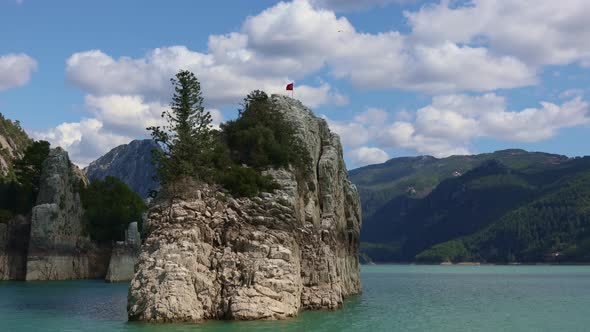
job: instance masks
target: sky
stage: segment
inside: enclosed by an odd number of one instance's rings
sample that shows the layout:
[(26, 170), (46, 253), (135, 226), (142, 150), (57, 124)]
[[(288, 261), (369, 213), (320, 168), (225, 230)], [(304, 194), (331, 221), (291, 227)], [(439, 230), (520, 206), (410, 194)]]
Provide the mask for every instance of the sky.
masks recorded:
[(295, 82), (294, 95), (329, 123), (331, 129), (340, 135), (348, 168), (383, 162), (399, 156), (472, 154), (514, 148), (576, 156), (590, 155), (590, 25), (588, 0), (331, 0), (255, 1), (233, 0), (199, 1), (103, 0), (99, 1), (53, 0), (0, 0), (0, 112), (10, 119), (17, 120), (33, 138), (47, 140), (66, 149), (74, 162), (83, 167), (114, 147), (149, 135), (144, 128), (161, 123), (160, 113), (168, 107), (172, 92), (169, 80), (179, 69), (194, 71), (201, 83), (207, 109), (212, 113), (215, 124), (235, 118), (241, 99), (255, 88), (284, 95), (287, 83)]

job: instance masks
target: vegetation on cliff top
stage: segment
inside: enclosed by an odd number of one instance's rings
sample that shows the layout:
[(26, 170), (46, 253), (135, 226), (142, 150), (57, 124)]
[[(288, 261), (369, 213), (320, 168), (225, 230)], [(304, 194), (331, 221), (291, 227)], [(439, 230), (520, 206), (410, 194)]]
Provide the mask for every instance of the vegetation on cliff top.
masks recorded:
[(16, 214), (26, 215), (32, 208), (36, 201), (39, 190), (40, 180), (43, 162), (48, 156), (50, 147), (49, 143), (45, 141), (37, 141), (28, 146), (24, 151), (23, 158), (12, 161), (15, 176), (0, 183), (0, 222), (5, 222), (9, 220)]
[(2, 137), (4, 146), (0, 149), (0, 159), (2, 159), (6, 166), (0, 175), (0, 223), (6, 222), (13, 218), (16, 214), (26, 215), (30, 211), (36, 200), (40, 180), (39, 176), (43, 160), (47, 157), (49, 150), (49, 143), (44, 141), (34, 142), (28, 136), (20, 125), (19, 121), (12, 121), (5, 118), (0, 112), (0, 137)]
[(261, 91), (254, 91), (246, 97), (237, 119), (221, 125), (220, 130), (212, 130), (211, 125), (211, 117), (204, 107), (199, 82), (192, 72), (180, 71), (171, 81), (175, 89), (170, 108), (161, 115), (168, 124), (161, 127), (149, 127), (153, 140), (163, 148), (159, 151), (155, 151), (155, 162), (158, 168), (158, 175), (163, 187), (172, 191), (175, 183), (188, 177), (203, 182), (220, 184), (236, 196), (254, 196), (263, 191), (271, 191), (277, 188), (277, 184), (269, 176), (262, 174), (265, 169), (292, 166), (299, 167), (308, 160), (307, 153), (295, 137), (294, 130), (285, 120), (280, 111), (272, 109), (268, 95)]
[[(19, 121), (12, 121), (4, 117), (2, 113), (0, 113), (0, 136), (4, 138), (10, 147), (0, 147), (0, 158), (6, 162), (7, 169), (5, 169), (3, 174), (0, 174), (0, 178), (4, 182), (8, 182), (14, 180), (15, 176), (12, 162), (14, 158), (19, 158), (26, 148), (33, 142), (22, 128)], [(8, 150), (12, 150), (12, 153)]]
[(138, 221), (139, 230), (141, 229), (142, 215), (147, 208), (143, 200), (124, 183), (116, 178), (112, 177), (107, 177), (103, 180), (93, 180), (88, 187), (81, 191), (81, 195), (83, 206), (85, 210), (84, 219), (84, 223), (87, 232), (94, 241), (106, 243), (124, 239), (125, 232), (130, 222)]
[[(141, 222), (141, 214), (146, 210), (146, 206), (140, 197), (132, 191), (122, 182), (114, 178), (107, 178), (103, 181), (94, 181), (86, 188), (81, 187), (81, 196), (85, 212), (84, 218), (87, 232), (93, 240), (101, 242), (109, 242), (123, 239), (127, 225), (133, 221)], [(0, 182), (0, 222), (6, 223), (16, 215), (28, 215), (36, 203), (39, 191), (44, 162), (49, 157), (50, 145), (47, 141), (35, 141), (24, 150), (22, 158), (13, 160), (14, 170), (14, 178)], [(64, 209), (63, 200), (59, 206)]]
[(30, 187), (33, 193), (35, 200), (39, 191), (42, 170), (43, 168), (43, 163), (49, 155), (50, 149), (50, 143), (46, 141), (36, 141), (25, 149), (23, 158), (14, 162), (15, 173), (18, 182), (24, 186)]

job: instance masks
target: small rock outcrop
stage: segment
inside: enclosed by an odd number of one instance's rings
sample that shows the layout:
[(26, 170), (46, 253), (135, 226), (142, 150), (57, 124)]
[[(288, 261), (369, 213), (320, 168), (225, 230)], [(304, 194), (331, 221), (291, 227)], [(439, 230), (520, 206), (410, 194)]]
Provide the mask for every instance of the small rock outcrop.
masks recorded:
[(126, 232), (126, 237), (125, 241), (121, 241), (116, 243), (113, 249), (105, 280), (108, 282), (118, 282), (129, 281), (133, 278), (134, 272), (134, 267), (139, 253), (139, 249), (141, 245), (141, 239), (137, 221), (130, 223)]
[(142, 246), (128, 298), (128, 315), (130, 320), (161, 322), (185, 321), (194, 322), (209, 319), (253, 320), (258, 319), (283, 319), (296, 316), (303, 309), (335, 309), (342, 306), (344, 297), (361, 292), (358, 255), (361, 214), (359, 197), (355, 186), (348, 181), (339, 137), (330, 131), (325, 120), (315, 117), (311, 111), (299, 102), (291, 98), (272, 95), (272, 107), (282, 112), (306, 147), (311, 159), (311, 173), (304, 178), (297, 177), (291, 169), (268, 170), (270, 174), (281, 187), (273, 193), (262, 193), (259, 197), (234, 199), (217, 187), (203, 185), (188, 187), (180, 199), (170, 200), (156, 200), (150, 209), (146, 225), (149, 234)]
[(159, 184), (154, 178), (156, 174), (155, 167), (152, 162), (152, 150), (159, 147), (151, 140), (147, 139), (145, 140), (135, 140), (127, 144), (121, 145), (113, 149), (106, 154), (90, 164), (84, 171), (90, 180), (103, 180), (105, 177), (110, 176), (117, 178), (129, 186), (135, 192), (143, 198), (147, 198), (151, 190), (158, 190)]
[(92, 244), (90, 240), (84, 233), (82, 218), (84, 213), (80, 197), (80, 189), (89, 182), (80, 170), (70, 162), (67, 152), (60, 148), (55, 148), (50, 151), (48, 158), (44, 161), (40, 184), (40, 189), (37, 200), (37, 204), (31, 211), (31, 224), (28, 254), (26, 268), (26, 280), (52, 280), (81, 279), (93, 277), (88, 253), (92, 250)]

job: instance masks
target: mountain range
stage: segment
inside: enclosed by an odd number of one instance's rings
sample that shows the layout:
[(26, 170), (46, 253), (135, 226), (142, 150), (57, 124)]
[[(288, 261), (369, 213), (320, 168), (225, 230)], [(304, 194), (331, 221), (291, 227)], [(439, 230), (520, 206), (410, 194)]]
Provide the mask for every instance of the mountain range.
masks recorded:
[(90, 180), (98, 179), (102, 180), (108, 176), (116, 177), (123, 182), (139, 195), (143, 198), (147, 198), (152, 190), (156, 190), (160, 187), (156, 178), (156, 169), (152, 162), (152, 150), (158, 147), (152, 140), (146, 139), (144, 140), (135, 140), (123, 145), (116, 147), (101, 157), (91, 163), (84, 171)]
[(376, 261), (413, 262), (474, 261), (504, 263), (511, 262), (568, 261), (590, 261), (590, 158), (568, 158), (564, 156), (519, 150), (504, 150), (488, 154), (469, 156), (455, 156), (439, 159), (433, 157), (397, 158), (382, 164), (364, 167), (350, 172), (352, 181), (358, 186), (365, 213), (361, 238), (365, 255)]
[[(381, 164), (371, 165), (349, 171), (350, 180), (357, 186), (362, 201), (363, 223), (361, 235), (362, 256), (369, 261), (382, 262), (453, 262), (472, 261), (501, 263), (516, 262), (590, 262), (590, 157), (570, 158), (562, 155), (511, 149), (490, 153), (440, 158), (425, 156), (395, 158)], [(159, 188), (150, 152), (157, 146), (150, 140), (137, 140), (115, 148), (92, 163), (84, 170), (89, 179), (103, 179), (109, 175), (118, 178), (145, 199), (151, 191)], [(0, 166), (5, 177), (13, 177), (11, 160), (32, 143), (17, 123), (1, 117), (0, 126)]]

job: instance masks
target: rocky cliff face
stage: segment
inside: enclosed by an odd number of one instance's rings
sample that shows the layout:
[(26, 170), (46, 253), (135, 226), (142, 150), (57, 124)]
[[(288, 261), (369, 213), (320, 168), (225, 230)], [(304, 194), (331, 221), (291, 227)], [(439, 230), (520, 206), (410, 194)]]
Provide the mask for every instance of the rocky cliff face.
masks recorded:
[(143, 198), (147, 197), (150, 191), (160, 188), (158, 182), (153, 179), (156, 174), (154, 165), (152, 163), (152, 156), (151, 151), (158, 146), (151, 140), (134, 140), (128, 144), (122, 145), (115, 148), (89, 165), (85, 170), (86, 175), (90, 180), (99, 179), (101, 180), (108, 176), (116, 177), (129, 186), (134, 191)]
[(128, 312), (130, 320), (166, 322), (171, 321), (200, 321), (206, 319), (282, 319), (295, 316), (303, 309), (333, 309), (341, 307), (344, 297), (361, 292), (358, 251), (361, 214), (359, 198), (355, 187), (348, 180), (338, 136), (330, 132), (327, 124), (299, 102), (290, 98), (274, 95), (272, 99), (273, 107), (283, 112), (305, 144), (312, 160), (311, 173), (304, 179), (298, 179), (292, 170), (272, 170), (268, 172), (282, 187), (273, 193), (264, 193), (253, 199), (244, 198), (236, 199), (222, 193), (219, 188), (206, 186), (188, 186), (182, 199), (156, 201), (150, 210), (147, 222), (149, 235), (142, 247), (129, 293)]
[(0, 113), (0, 177), (8, 177), (10, 178), (14, 176), (12, 166), (14, 158), (22, 158), (25, 148), (30, 145), (32, 141), (20, 126), (20, 124), (16, 121), (14, 122), (7, 119)]
[(126, 232), (126, 237), (125, 241), (117, 242), (114, 248), (113, 248), (109, 264), (105, 281), (110, 282), (118, 282), (129, 281), (133, 278), (134, 272), (134, 266), (138, 256), (141, 243), (140, 233), (138, 229), (138, 223), (135, 222), (130, 223)]
[(91, 266), (88, 255), (92, 246), (89, 238), (85, 236), (82, 223), (83, 211), (79, 193), (81, 188), (86, 185), (88, 181), (80, 170), (70, 162), (67, 152), (60, 148), (51, 149), (49, 156), (44, 162), (37, 204), (31, 211), (31, 226), (28, 255), (26, 269), (26, 280), (51, 280), (80, 279), (92, 277)]
[(25, 277), (27, 252), (28, 248), (28, 241), (30, 229), (30, 222), (24, 216), (16, 216), (11, 220), (4, 224), (0, 222), (0, 280), (23, 280)]

